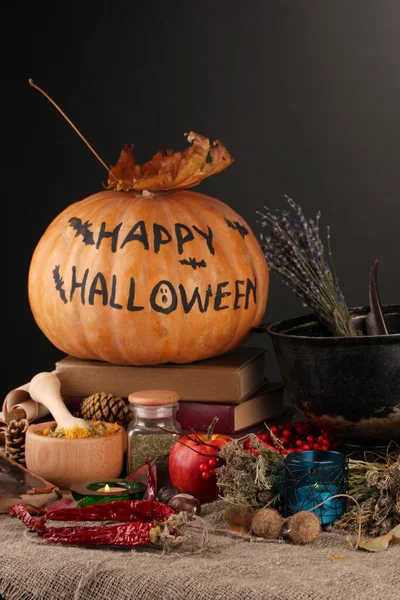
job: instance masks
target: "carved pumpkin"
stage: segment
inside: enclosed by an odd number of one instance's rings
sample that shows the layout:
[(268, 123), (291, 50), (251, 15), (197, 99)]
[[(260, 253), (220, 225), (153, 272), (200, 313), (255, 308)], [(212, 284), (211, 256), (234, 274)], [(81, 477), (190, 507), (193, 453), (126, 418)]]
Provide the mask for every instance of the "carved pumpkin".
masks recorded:
[(29, 271), (28, 291), (31, 310), (38, 326), (55, 347), (76, 357), (101, 360), (116, 364), (147, 365), (165, 363), (188, 363), (224, 353), (235, 348), (245, 340), (264, 315), (268, 294), (269, 270), (260, 245), (250, 228), (236, 212), (219, 200), (189, 189), (206, 177), (220, 171), (234, 161), (219, 141), (212, 144), (206, 138), (190, 132), (188, 140), (193, 144), (182, 152), (160, 152), (144, 165), (135, 164), (131, 145), (125, 146), (117, 163), (109, 172), (107, 189), (73, 204), (56, 217), (46, 230), (34, 251)]

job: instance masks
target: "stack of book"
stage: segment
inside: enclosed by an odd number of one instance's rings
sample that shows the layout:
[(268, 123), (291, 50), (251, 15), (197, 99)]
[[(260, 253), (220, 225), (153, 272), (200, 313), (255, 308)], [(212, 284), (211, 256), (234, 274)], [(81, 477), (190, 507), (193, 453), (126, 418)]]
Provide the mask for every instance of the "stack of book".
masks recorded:
[(63, 397), (81, 398), (99, 392), (103, 392), (127, 398), (131, 392), (155, 389), (173, 389), (180, 395), (179, 408), (176, 416), (183, 430), (205, 431), (214, 417), (218, 418), (214, 429), (215, 433), (234, 434), (244, 432), (264, 422), (274, 421), (284, 413), (284, 386), (279, 382), (269, 381), (265, 374), (265, 349), (258, 347), (241, 346), (236, 349), (221, 356), (187, 364), (166, 364), (154, 366), (137, 366), (119, 365), (67, 356), (55, 363), (55, 373), (61, 381), (61, 390)]

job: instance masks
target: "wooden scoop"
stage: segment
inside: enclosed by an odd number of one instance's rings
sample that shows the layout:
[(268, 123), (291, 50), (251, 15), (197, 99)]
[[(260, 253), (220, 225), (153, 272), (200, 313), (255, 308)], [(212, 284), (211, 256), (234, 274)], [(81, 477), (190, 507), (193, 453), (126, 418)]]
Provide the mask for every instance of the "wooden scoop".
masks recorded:
[(61, 387), (61, 383), (57, 376), (49, 372), (41, 372), (33, 377), (29, 385), (29, 393), (31, 398), (35, 401), (44, 405), (49, 411), (57, 423), (57, 427), (62, 427), (66, 429), (71, 429), (76, 426), (84, 427), (88, 427), (88, 422), (80, 418), (73, 417), (65, 405), (60, 392)]

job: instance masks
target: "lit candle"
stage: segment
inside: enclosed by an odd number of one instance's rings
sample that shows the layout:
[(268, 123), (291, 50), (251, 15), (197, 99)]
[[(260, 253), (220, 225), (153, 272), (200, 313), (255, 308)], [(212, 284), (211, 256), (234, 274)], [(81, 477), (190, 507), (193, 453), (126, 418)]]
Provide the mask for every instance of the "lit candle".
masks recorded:
[(146, 485), (141, 482), (134, 482), (121, 479), (117, 480), (110, 480), (108, 484), (104, 481), (93, 481), (79, 482), (71, 485), (70, 487), (74, 500), (76, 500), (79, 506), (85, 506), (123, 500), (141, 500), (146, 490)]
[[(345, 507), (345, 502), (343, 498), (330, 498), (341, 492), (336, 486), (316, 483), (315, 484), (307, 485), (296, 488), (293, 497), (291, 498), (290, 505), (292, 512), (305, 511), (310, 510), (316, 513), (324, 525), (334, 522), (337, 519), (343, 514)], [(325, 501), (325, 503), (314, 510), (313, 507)]]
[(105, 484), (105, 486), (97, 489), (98, 492), (111, 493), (122, 493), (126, 492), (125, 488), (119, 487), (110, 487), (109, 484)]

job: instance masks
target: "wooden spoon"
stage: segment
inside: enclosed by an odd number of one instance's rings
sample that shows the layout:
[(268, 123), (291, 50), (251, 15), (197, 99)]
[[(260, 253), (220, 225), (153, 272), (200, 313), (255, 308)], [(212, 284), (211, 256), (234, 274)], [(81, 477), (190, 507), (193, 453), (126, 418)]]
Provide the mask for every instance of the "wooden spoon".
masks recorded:
[(49, 411), (57, 423), (57, 427), (62, 427), (66, 429), (75, 428), (73, 426), (88, 427), (88, 422), (83, 419), (72, 416), (65, 404), (60, 393), (61, 383), (57, 376), (49, 372), (41, 372), (34, 376), (30, 382), (29, 387), (29, 393), (31, 398), (35, 401), (44, 405)]

